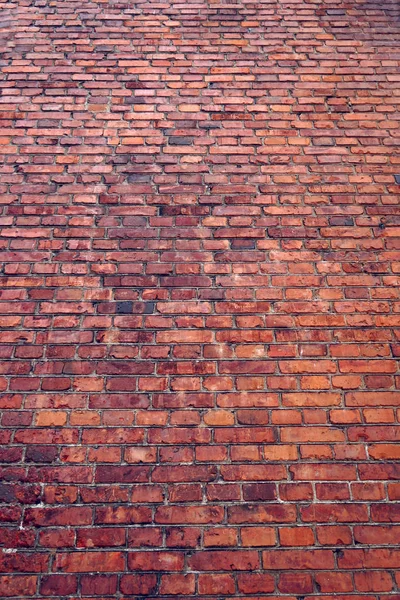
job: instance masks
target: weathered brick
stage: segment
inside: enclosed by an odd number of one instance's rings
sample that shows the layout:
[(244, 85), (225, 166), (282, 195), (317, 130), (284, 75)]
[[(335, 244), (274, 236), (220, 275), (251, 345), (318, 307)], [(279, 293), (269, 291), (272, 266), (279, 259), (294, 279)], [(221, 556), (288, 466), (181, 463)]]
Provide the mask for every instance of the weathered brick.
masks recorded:
[(30, 597), (36, 593), (36, 589), (38, 577), (31, 575), (2, 575), (0, 578), (0, 594), (5, 597), (24, 596)]

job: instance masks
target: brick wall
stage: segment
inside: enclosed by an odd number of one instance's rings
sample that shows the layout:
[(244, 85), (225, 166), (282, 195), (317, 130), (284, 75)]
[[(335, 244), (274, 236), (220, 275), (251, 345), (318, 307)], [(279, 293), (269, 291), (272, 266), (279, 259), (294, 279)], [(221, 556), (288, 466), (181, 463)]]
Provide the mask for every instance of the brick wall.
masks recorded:
[(399, 291), (400, 265), (399, 151), (400, 55), (400, 8), (397, 1), (294, 0), (236, 1), (13, 0), (1, 3), (2, 93), (0, 100), (1, 205), (0, 220), (1, 428), (1, 521), (0, 596), (32, 598), (225, 598), (229, 597), (344, 600), (400, 600), (400, 445), (400, 314)]

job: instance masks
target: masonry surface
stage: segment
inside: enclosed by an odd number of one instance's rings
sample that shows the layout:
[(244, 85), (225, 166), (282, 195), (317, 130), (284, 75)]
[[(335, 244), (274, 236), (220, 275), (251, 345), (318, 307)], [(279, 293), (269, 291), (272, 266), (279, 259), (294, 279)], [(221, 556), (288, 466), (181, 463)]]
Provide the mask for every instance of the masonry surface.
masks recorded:
[(400, 600), (400, 368), (400, 188), (394, 176), (400, 174), (400, 6), (397, 1), (291, 0), (248, 1), (16, 0), (0, 3), (1, 90), (0, 277), (1, 373), (0, 596), (4, 598), (253, 598), (352, 600)]

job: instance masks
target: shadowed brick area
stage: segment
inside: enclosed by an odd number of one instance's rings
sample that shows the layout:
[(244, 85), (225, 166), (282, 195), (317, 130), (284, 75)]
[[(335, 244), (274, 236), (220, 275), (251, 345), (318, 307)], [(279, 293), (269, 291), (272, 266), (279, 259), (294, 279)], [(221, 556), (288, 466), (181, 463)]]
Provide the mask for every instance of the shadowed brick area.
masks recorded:
[(396, 0), (267, 0), (263, 1), (13, 0), (0, 2), (1, 92), (0, 274), (1, 512), (0, 596), (4, 598), (165, 599), (284, 598), (288, 600), (400, 600), (400, 370), (400, 176), (400, 3)]

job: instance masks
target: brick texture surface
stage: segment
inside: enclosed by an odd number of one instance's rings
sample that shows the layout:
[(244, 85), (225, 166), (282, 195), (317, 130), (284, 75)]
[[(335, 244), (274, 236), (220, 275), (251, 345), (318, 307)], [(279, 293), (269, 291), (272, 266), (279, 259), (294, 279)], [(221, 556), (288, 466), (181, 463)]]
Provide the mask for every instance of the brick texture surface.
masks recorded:
[(0, 596), (10, 598), (265, 598), (348, 600), (400, 600), (400, 301), (400, 216), (399, 195), (400, 7), (398, 0), (78, 0), (12, 0), (0, 3), (1, 89), (0, 277), (1, 511)]

